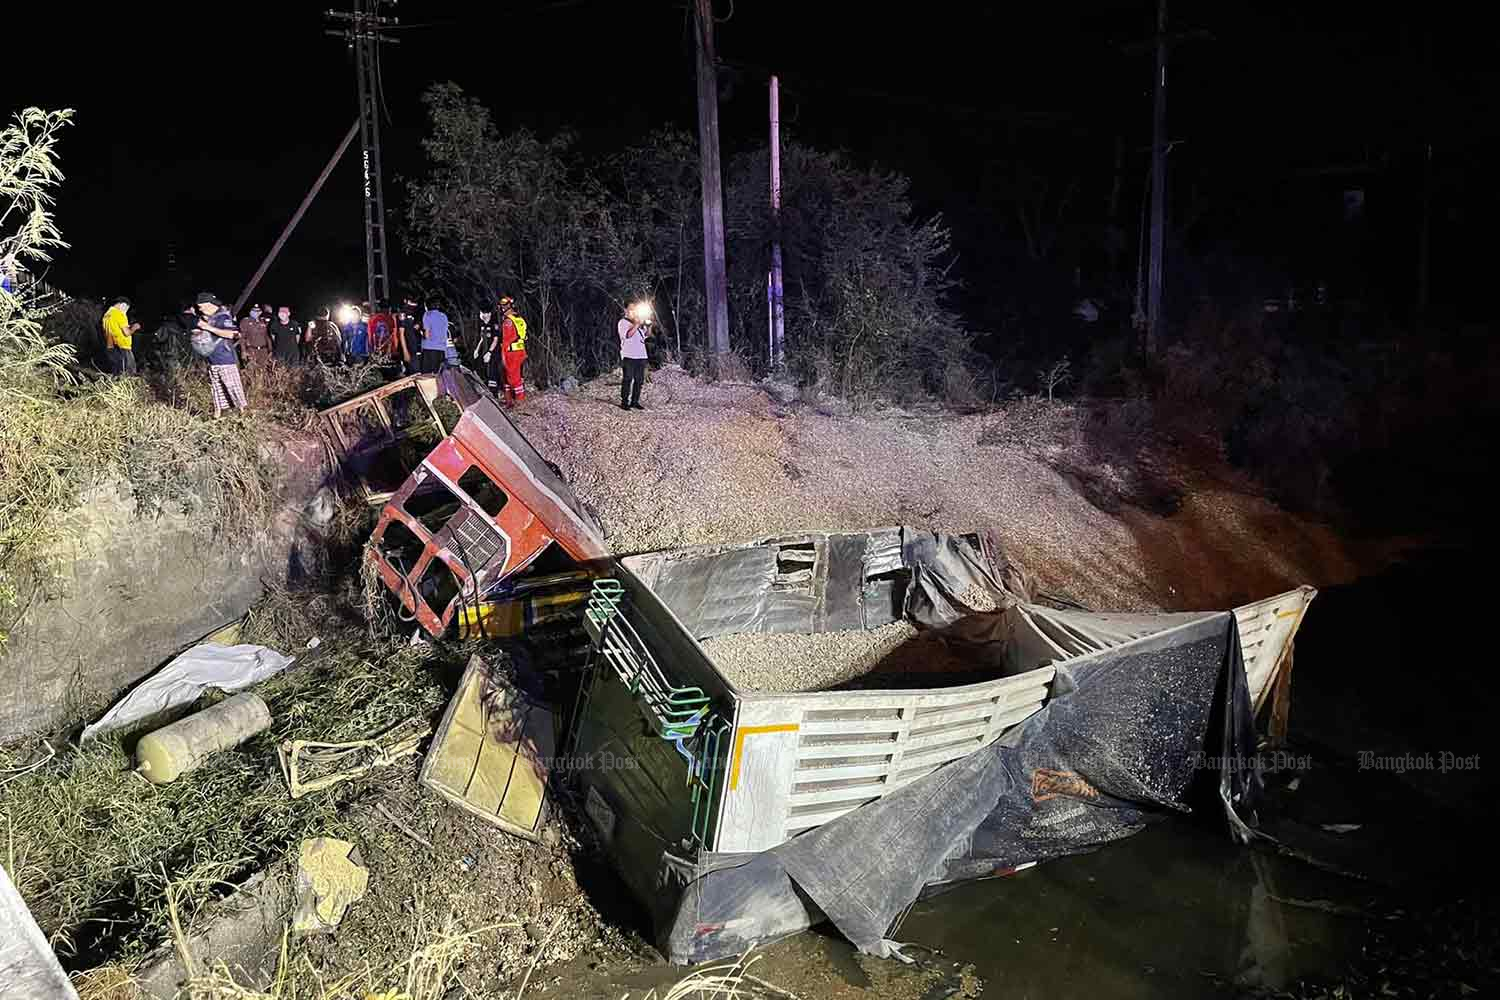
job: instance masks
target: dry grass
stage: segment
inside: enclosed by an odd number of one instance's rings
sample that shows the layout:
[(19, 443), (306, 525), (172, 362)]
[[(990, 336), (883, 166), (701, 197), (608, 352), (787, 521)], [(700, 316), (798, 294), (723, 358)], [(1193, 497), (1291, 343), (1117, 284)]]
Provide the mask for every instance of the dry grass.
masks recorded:
[[(0, 750), (0, 773), (13, 772), (0, 789), (0, 822), (10, 850), (7, 866), (38, 921), (62, 957), (83, 962), (136, 959), (167, 938), (166, 886), (192, 876), (178, 898), (184, 920), (190, 920), (201, 906), (306, 835), (336, 835), (349, 828), (340, 807), (391, 777), (379, 771), (318, 795), (291, 801), (276, 764), (275, 744), (291, 737), (341, 741), (369, 736), (409, 717), (431, 718), (446, 700), (446, 691), (433, 675), (430, 649), (372, 643), (355, 627), (340, 627), (322, 615), (316, 603), (294, 613), (284, 595), (275, 595), (250, 618), (248, 636), (303, 657), (303, 662), (256, 689), (271, 705), (273, 728), (234, 750), (221, 753), (191, 775), (171, 785), (154, 786), (135, 775), (121, 738), (103, 738), (23, 771), (40, 756), (37, 743)], [(322, 636), (322, 645), (313, 654), (301, 651), (310, 632)]]
[[(442, 1000), (460, 989), (463, 995), (472, 996), (458, 973), (466, 961), (481, 954), (483, 937), (493, 930), (522, 926), (516, 921), (501, 922), (468, 932), (457, 931), (451, 917), (438, 929), (424, 927), (419, 916), (411, 955), (403, 962), (328, 979), (304, 955), (295, 955), (284, 936), (276, 979), (267, 991), (242, 985), (221, 962), (193, 974), (179, 994), (187, 1000)], [(754, 1000), (792, 997), (788, 993), (748, 972), (758, 960), (747, 955), (737, 960), (696, 969), (664, 990), (652, 989), (641, 1000)], [(514, 994), (504, 994), (511, 1000), (524, 1000), (531, 975), (545, 951), (545, 941)], [(133, 992), (90, 992), (79, 1000), (136, 1000)], [(177, 935), (177, 947), (192, 969), (199, 965), (184, 937)], [(619, 999), (628, 1000), (629, 992)]]
[[(281, 466), (261, 443), (279, 436), (257, 418), (205, 421), (185, 411), (155, 402), (140, 379), (105, 379), (90, 384), (11, 394), (0, 408), (0, 582), (8, 579), (19, 596), (55, 588), (59, 544), (72, 537), (73, 513), (90, 488), (115, 478), (127, 480), (141, 516), (165, 509), (177, 509), (197, 516), (206, 536), (264, 524), (274, 500)], [(0, 611), (0, 638), (13, 625)]]

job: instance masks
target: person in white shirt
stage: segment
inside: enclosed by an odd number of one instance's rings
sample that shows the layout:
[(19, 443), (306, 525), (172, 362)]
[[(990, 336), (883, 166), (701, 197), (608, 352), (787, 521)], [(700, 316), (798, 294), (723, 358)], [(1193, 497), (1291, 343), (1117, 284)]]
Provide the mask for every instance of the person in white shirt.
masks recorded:
[(620, 408), (642, 410), (640, 395), (645, 376), (648, 354), (646, 341), (650, 335), (652, 323), (650, 308), (642, 303), (630, 308), (617, 325), (623, 374)]

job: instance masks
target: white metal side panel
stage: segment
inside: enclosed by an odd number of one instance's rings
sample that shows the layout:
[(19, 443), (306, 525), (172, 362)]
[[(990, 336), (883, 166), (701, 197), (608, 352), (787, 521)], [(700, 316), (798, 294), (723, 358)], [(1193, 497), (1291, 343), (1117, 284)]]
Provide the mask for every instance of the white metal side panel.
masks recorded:
[(756, 831), (781, 829), (785, 816), (786, 791), (790, 786), (797, 759), (796, 749), (800, 735), (801, 707), (793, 698), (739, 703), (735, 728), (731, 734), (715, 850), (722, 851), (760, 850), (764, 848), (742, 846), (759, 842)]
[(1234, 612), (1237, 622), (1249, 690), (1254, 711), (1258, 714), (1264, 704), (1285, 661), (1285, 654), (1316, 591), (1313, 587), (1303, 586), (1297, 589), (1237, 608)]
[(757, 696), (741, 700), (731, 743), (715, 850), (726, 852), (763, 851), (885, 795), (991, 743), (1007, 729), (1024, 721), (1043, 706), (1055, 671), (1050, 666), (1018, 676), (957, 688), (907, 691), (829, 692)]

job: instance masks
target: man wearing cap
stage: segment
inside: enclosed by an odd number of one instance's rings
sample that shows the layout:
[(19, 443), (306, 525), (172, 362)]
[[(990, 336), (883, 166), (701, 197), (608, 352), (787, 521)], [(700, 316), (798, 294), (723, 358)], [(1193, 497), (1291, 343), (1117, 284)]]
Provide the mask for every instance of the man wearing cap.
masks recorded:
[(117, 375), (136, 374), (136, 366), (133, 350), (133, 335), (140, 325), (128, 323), (128, 312), (132, 304), (128, 298), (122, 296), (116, 298), (103, 316), (102, 323), (106, 355), (110, 372)]
[(261, 305), (253, 305), (247, 316), (239, 322), (240, 343), (247, 365), (253, 370), (258, 370), (267, 366), (271, 355), (272, 345), (268, 328), (269, 311), (263, 312)]
[(219, 417), (233, 405), (242, 412), (249, 407), (241, 380), (234, 344), (239, 332), (229, 311), (217, 296), (207, 292), (200, 292), (196, 298), (196, 306), (199, 316), (196, 328), (217, 337), (213, 352), (207, 357), (215, 418)]

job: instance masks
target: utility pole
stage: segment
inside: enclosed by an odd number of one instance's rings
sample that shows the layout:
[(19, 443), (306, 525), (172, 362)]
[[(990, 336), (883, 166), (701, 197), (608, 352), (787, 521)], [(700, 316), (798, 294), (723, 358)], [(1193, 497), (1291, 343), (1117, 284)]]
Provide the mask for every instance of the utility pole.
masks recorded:
[(1155, 357), (1162, 331), (1163, 256), (1164, 245), (1166, 185), (1165, 181), (1167, 136), (1166, 129), (1167, 0), (1158, 0), (1154, 92), (1151, 197), (1150, 254), (1145, 341), (1145, 349), (1147, 357)]
[(784, 312), (780, 211), (781, 207), (781, 187), (779, 121), (779, 80), (774, 74), (770, 79), (770, 143), (769, 147), (772, 227), (771, 268), (769, 287), (769, 313), (771, 330), (770, 361), (773, 372), (784, 366)]
[(714, 47), (712, 0), (694, 0), (697, 44), (697, 85), (704, 234), (705, 295), (707, 311), (708, 346), (716, 374), (723, 356), (729, 351), (724, 221), (719, 149), (716, 58)]
[(378, 302), (390, 302), (390, 269), (388, 260), (380, 147), (379, 111), (382, 102), (379, 45), (398, 42), (382, 30), (399, 24), (399, 19), (380, 15), (382, 3), (394, 4), (398, 0), (353, 0), (353, 11), (327, 11), (326, 16), (331, 20), (344, 23), (345, 27), (324, 33), (345, 39), (354, 55), (359, 106), (359, 128), (362, 147), (367, 283), (367, 299), (373, 309)]
[[(1431, 214), (1433, 190), (1433, 149), (1429, 124), (1427, 138), (1423, 145), (1421, 214), (1419, 227), (1416, 308), (1417, 324), (1425, 327), (1429, 303)], [(1424, 35), (1422, 92), (1421, 103), (1423, 112), (1422, 120), (1430, 123), (1431, 105), (1431, 94), (1432, 38), (1430, 28)]]
[(238, 315), (255, 290), (274, 260), (352, 142), (359, 129), (359, 122), (355, 121), (296, 210), (288, 223), (235, 303), (231, 311), (233, 315)]

